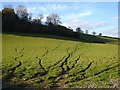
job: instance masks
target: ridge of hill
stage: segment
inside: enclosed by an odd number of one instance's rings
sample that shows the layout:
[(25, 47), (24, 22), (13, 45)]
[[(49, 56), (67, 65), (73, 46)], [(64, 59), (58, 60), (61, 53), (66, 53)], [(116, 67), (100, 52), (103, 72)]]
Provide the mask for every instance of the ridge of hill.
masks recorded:
[(104, 36), (100, 36), (87, 34), (81, 33), (79, 33), (79, 37), (78, 38), (68, 37), (57, 35), (51, 35), (53, 34), (49, 35), (51, 34), (46, 34), (32, 33), (23, 33), (9, 32), (10, 33), (6, 32), (5, 34), (10, 34), (22, 36), (38, 37), (52, 38), (59, 39), (67, 40), (78, 41), (93, 43), (103, 43), (116, 44), (120, 45), (120, 43), (119, 38)]

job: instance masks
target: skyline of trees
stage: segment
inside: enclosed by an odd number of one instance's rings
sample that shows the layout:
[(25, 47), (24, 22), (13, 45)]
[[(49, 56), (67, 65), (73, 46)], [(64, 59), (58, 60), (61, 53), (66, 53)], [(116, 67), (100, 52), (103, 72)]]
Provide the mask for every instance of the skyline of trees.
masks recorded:
[[(7, 7), (6, 5), (2, 11), (2, 13), (8, 12), (15, 15), (15, 14), (19, 17), (16, 17), (24, 21), (36, 24), (42, 25), (43, 23), (47, 25), (60, 25), (62, 22), (59, 20), (61, 19), (59, 15), (54, 13), (52, 13), (47, 16), (46, 17), (46, 22), (42, 22), (42, 19), (45, 17), (41, 14), (40, 14), (34, 19), (32, 19), (32, 15), (33, 14), (29, 13), (28, 14), (27, 7), (21, 5), (17, 6), (15, 10), (12, 8), (10, 8), (12, 7), (8, 5)], [(83, 33), (84, 33), (88, 34), (88, 30), (85, 30), (85, 32), (79, 27), (77, 28), (76, 28), (76, 32)], [(72, 29), (70, 25), (69, 27), (66, 27), (72, 31), (75, 31), (75, 30)], [(96, 35), (96, 32), (94, 31), (91, 33), (94, 35)], [(103, 34), (101, 33), (100, 35), (98, 34), (100, 36)]]

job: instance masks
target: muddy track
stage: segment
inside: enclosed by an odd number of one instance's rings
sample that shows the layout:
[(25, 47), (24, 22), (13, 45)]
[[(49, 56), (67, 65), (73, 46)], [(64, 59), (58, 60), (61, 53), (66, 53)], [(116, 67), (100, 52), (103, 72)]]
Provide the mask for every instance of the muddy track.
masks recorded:
[(10, 70), (14, 71), (16, 71), (14, 70), (22, 65), (21, 61), (19, 61), (19, 64), (12, 68), (7, 71), (12, 71)]
[(86, 70), (90, 68), (93, 62), (90, 62), (86, 68), (80, 71), (82, 72), (86, 72)]
[[(70, 58), (70, 54), (67, 54), (69, 55), (65, 58), (64, 63), (63, 61), (59, 67), (63, 68), (62, 69), (62, 73), (59, 75), (63, 74), (68, 71), (69, 69), (69, 67), (67, 65), (68, 59)], [(65, 69), (63, 67), (65, 64), (67, 68), (67, 70), (65, 72)]]
[(65, 57), (64, 55), (59, 61), (54, 64), (53, 65), (53, 66), (57, 66), (61, 61), (62, 63), (62, 59), (63, 61)]
[[(59, 48), (62, 43), (66, 42), (65, 40), (64, 42), (60, 42), (59, 45), (56, 46), (56, 47), (49, 51), (46, 47), (44, 47), (46, 51), (45, 54), (42, 55), (42, 58), (46, 56), (47, 54), (54, 51)], [(61, 62), (65, 57), (64, 55), (63, 58), (59, 60), (59, 61), (52, 65), (53, 66), (55, 66)], [(45, 68), (48, 69), (52, 68), (53, 67), (49, 66), (47, 67)]]
[[(57, 46), (51, 50), (50, 51), (45, 47), (44, 46), (45, 52), (42, 56), (42, 59), (44, 57), (49, 53), (54, 51), (59, 47), (61, 46), (59, 45)], [(42, 60), (38, 57), (35, 57), (39, 60), (39, 64), (40, 66), (43, 70), (45, 72), (44, 75), (46, 75), (49, 70), (46, 70), (41, 63)], [(37, 76), (41, 73), (36, 74), (38, 75), (34, 75)], [(50, 68), (52, 67), (48, 67), (48, 69)], [(59, 62), (58, 61), (58, 63), (59, 63)]]
[(56, 49), (60, 47), (60, 45), (57, 46), (53, 49), (49, 52), (52, 52), (56, 50)]
[[(36, 57), (39, 61), (39, 65), (44, 72), (43, 76), (44, 75), (46, 75), (49, 71), (52, 67), (53, 69), (53, 66), (58, 67), (59, 67), (63, 70), (62, 71), (60, 74), (59, 73), (57, 77), (61, 75), (63, 75), (68, 72), (69, 72), (69, 70), (73, 69), (77, 63), (80, 58), (80, 54), (78, 57), (75, 61), (75, 62), (72, 67), (73, 68), (69, 68), (68, 64), (68, 60), (79, 48), (79, 46), (83, 46), (84, 44), (85, 43), (81, 44), (80, 43), (76, 45), (74, 49), (74, 50), (69, 53), (68, 51), (69, 47), (67, 50), (67, 55), (68, 53), (67, 57), (65, 56), (64, 56), (57, 62), (53, 65), (51, 66), (47, 69), (45, 69), (45, 68), (41, 63), (42, 60), (38, 57)], [(45, 55), (44, 53), (42, 57), (44, 57), (49, 53), (54, 51), (58, 48), (59, 48), (60, 45), (57, 46), (53, 49), (49, 51), (46, 47), (44, 49), (46, 50)], [(42, 74), (40, 73), (35, 74), (32, 78), (34, 78)], [(67, 69), (65, 71), (64, 65)]]
[[(61, 74), (64, 74), (68, 72), (73, 68), (74, 68), (74, 67), (79, 59), (80, 59), (80, 54), (79, 56), (75, 61), (75, 62), (72, 67), (71, 69), (68, 65), (68, 60), (71, 56), (72, 58), (72, 56), (77, 50), (79, 46), (79, 45), (82, 46), (85, 44), (80, 44), (82, 45), (78, 44), (77, 44), (74, 49), (74, 50), (69, 53), (68, 51), (69, 49), (68, 47), (67, 51), (68, 55), (64, 60), (59, 67), (61, 67), (63, 71), (62, 72)], [(66, 66), (67, 70), (66, 68), (66, 72), (63, 66)]]
[[(108, 68), (105, 69), (98, 72), (91, 76), (86, 76), (83, 74), (82, 73), (83, 77), (84, 78), (80, 78), (79, 80), (77, 80), (71, 82), (76, 82), (89, 78), (97, 76), (105, 72), (115, 68), (120, 66), (120, 65), (115, 65), (115, 66)], [(89, 68), (91, 64), (90, 64), (86, 67), (87, 70), (88, 66)], [(83, 71), (82, 70), (82, 72), (83, 72)], [(77, 72), (77, 74), (78, 74), (78, 73)]]
[[(69, 74), (69, 71), (74, 69), (79, 60), (81, 60), (81, 56), (84, 55), (84, 58), (85, 56), (88, 62), (89, 60), (88, 66), (87, 64), (85, 68), (81, 67), (82, 70), (79, 70), (71, 75), (72, 76), (76, 76), (74, 77), (78, 79), (76, 79), (72, 81), (69, 82), (75, 82), (83, 80), (89, 78), (99, 75), (114, 68), (119, 67), (120, 65), (116, 65), (112, 67), (109, 67), (112, 65), (108, 65), (107, 68), (104, 69), (96, 73), (92, 76), (93, 75), (86, 75), (88, 69), (90, 69), (93, 64), (94, 61), (92, 61), (90, 62), (89, 58), (84, 54), (86, 53), (79, 54), (73, 61), (72, 59), (72, 63), (71, 61), (72, 65), (73, 66), (69, 67), (68, 63), (72, 56), (80, 49), (82, 48), (80, 47), (84, 45), (84, 43), (80, 44), (82, 43), (79, 43), (73, 46), (75, 47), (71, 50), (73, 51), (69, 51), (70, 47), (69, 47), (66, 49), (67, 53), (66, 55), (61, 57), (61, 59), (60, 59), (52, 65), (51, 65), (48, 67), (44, 67), (42, 64), (42, 60), (41, 58), (45, 57), (45, 56), (54, 51), (60, 47), (60, 45), (57, 46), (51, 50), (47, 50), (49, 49), (45, 47), (44, 46), (45, 52), (42, 56), (40, 59), (40, 57), (36, 57), (38, 61), (38, 65), (40, 66), (40, 70), (41, 68), (43, 72), (39, 72), (35, 74), (31, 77), (28, 79), (32, 79), (35, 78), (39, 76), (46, 76), (48, 75), (48, 71), (52, 76), (50, 76), (51, 80), (53, 80), (54, 87), (57, 87), (56, 83), (61, 83), (59, 82), (64, 81), (65, 77), (64, 76)], [(21, 59), (23, 57), (24, 49), (24, 47), (22, 50), (18, 50), (16, 47), (15, 52), (19, 54), (19, 55), (15, 57), (15, 61), (16, 61), (20, 62), (15, 66), (12, 68), (8, 70), (8, 72), (12, 71), (11, 74), (10, 78), (9, 79), (13, 78), (11, 77), (14, 76), (14, 73), (17, 67), (18, 69), (22, 64), (22, 62), (18, 59)], [(57, 72), (59, 73), (55, 76), (54, 76), (51, 74), (52, 72), (50, 71), (54, 70), (52, 71), (56, 70), (57, 67), (61, 67), (59, 68), (63, 71)], [(83, 77), (77, 78), (77, 77), (77, 75), (81, 75)], [(59, 81), (58, 79), (57, 81), (57, 77), (60, 77)], [(82, 66), (82, 62), (85, 62), (83, 61), (80, 62)], [(60, 87), (62, 86), (61, 84)], [(64, 83), (65, 85), (65, 82)]]
[[(52, 69), (54, 69), (53, 66), (56, 67), (60, 67), (62, 70), (62, 72), (57, 75), (56, 78), (60, 76), (60, 75), (64, 75), (66, 73), (70, 70), (69, 66), (67, 64), (68, 60), (71, 56), (74, 52), (75, 53), (78, 48), (78, 45), (80, 44), (77, 44), (73, 51), (69, 53), (68, 51), (69, 47), (67, 50), (67, 54), (68, 53), (67, 57), (65, 56), (64, 56), (57, 62), (51, 66), (48, 67), (50, 68), (46, 67), (49, 68), (47, 70), (43, 67), (41, 63), (41, 59), (39, 58), (38, 57), (39, 61), (39, 64), (42, 69), (47, 73), (43, 74), (45, 75)], [(48, 52), (48, 50), (46, 50), (47, 52), (47, 54), (52, 51), (56, 50), (59, 46), (56, 47), (52, 50)], [(65, 70), (64, 66), (66, 66), (67, 69)], [(76, 60), (76, 63), (74, 64), (76, 64), (78, 60)], [(38, 73), (36, 76), (37, 76), (40, 74)], [(83, 45), (82, 43), (81, 47)]]
[(35, 57), (39, 60), (39, 65), (41, 68), (45, 73), (46, 75), (47, 71), (43, 66), (41, 63), (41, 59), (39, 57)]
[(8, 72), (10, 72), (9, 77), (6, 78), (9, 79), (10, 79), (16, 75), (14, 73), (17, 67), (18, 69), (22, 64), (20, 60), (17, 66), (16, 64), (16, 66), (9, 69)]
[(49, 53), (54, 51), (58, 48), (60, 47), (61, 43), (58, 43), (60, 44), (56, 46), (56, 47), (49, 51), (46, 47), (44, 47), (45, 51), (45, 53), (41, 56), (44, 57)]
[[(42, 65), (41, 63), (41, 59), (37, 57), (35, 57), (39, 60), (39, 64), (41, 68), (42, 70), (43, 68), (44, 74), (42, 75), (47, 75), (47, 74), (51, 69), (52, 68), (54, 67), (50, 66), (52, 67), (48, 67), (50, 68), (46, 70)], [(65, 72), (63, 66), (66, 61), (70, 56), (69, 54), (65, 59), (65, 62), (62, 62), (60, 66), (58, 66), (62, 68), (62, 73), (58, 74), (58, 76), (56, 76), (56, 78)], [(36, 74), (31, 78), (35, 78), (40, 75), (41, 77), (41, 75), (42, 74), (38, 73)], [(56, 67), (58, 63), (59, 64), (61, 61), (62, 60), (63, 60), (65, 56), (63, 58), (56, 63), (55, 62)]]
[[(80, 44), (77, 44), (74, 49), (73, 51), (69, 52), (68, 53), (69, 48), (67, 48), (67, 54), (68, 54), (66, 58), (63, 58), (62, 62), (61, 60), (62, 63), (59, 62), (61, 61), (57, 62), (57, 64), (56, 65), (60, 63), (59, 67), (62, 69), (62, 72), (57, 75), (54, 79), (60, 76), (61, 77), (68, 73), (68, 72), (74, 68), (78, 61), (79, 59), (80, 61), (80, 56), (82, 55), (79, 55), (77, 59), (75, 61), (71, 69), (68, 65), (68, 61), (71, 56), (72, 58), (72, 56), (79, 48), (78, 49), (79, 45)], [(59, 83), (60, 80), (57, 80), (57, 81), (53, 83), (57, 86), (56, 83)], [(67, 69), (64, 68), (65, 66), (66, 68)], [(84, 44), (80, 45), (81, 46)]]
[[(77, 44), (72, 52), (69, 53), (69, 51), (68, 53), (69, 48), (67, 48), (67, 54), (68, 54), (66, 58), (66, 56), (61, 57), (63, 58), (61, 59), (57, 62), (54, 64), (52, 65), (54, 66), (58, 66), (56, 65), (60, 64), (59, 67), (61, 67), (62, 71), (62, 73), (64, 73), (70, 70), (69, 66), (67, 65), (68, 61), (68, 60), (77, 50), (79, 45), (81, 46), (84, 44), (80, 44), (82, 45), (78, 44)], [(66, 66), (67, 70), (65, 71), (66, 70), (62, 67), (65, 66)], [(51, 68), (53, 67), (48, 67)]]
[(17, 67), (18, 69), (22, 64), (22, 62), (20, 60), (22, 59), (24, 52), (24, 48), (23, 48), (20, 50), (17, 49), (19, 48), (15, 48), (15, 54), (19, 54), (17, 56), (16, 55), (14, 59), (16, 63), (17, 62), (19, 63), (15, 66), (7, 70), (9, 73), (10, 71), (10, 75), (8, 79), (12, 78), (14, 75), (14, 73)]
[(63, 67), (63, 65), (66, 65), (68, 60), (70, 56), (70, 54), (68, 54), (68, 56), (64, 59), (64, 63), (63, 61), (59, 67)]
[[(80, 44), (80, 43), (76, 45), (73, 51), (69, 53), (68, 51), (69, 49), (68, 47), (66, 51), (67, 51), (67, 54), (70, 54), (70, 58), (72, 55), (73, 54), (78, 50), (76, 49), (79, 49), (78, 45), (79, 46), (83, 46), (84, 44), (85, 43)], [(58, 48), (58, 47), (57, 46), (57, 48)], [(65, 57), (65, 56), (64, 55), (64, 57)]]
[(46, 72), (45, 68), (42, 66), (41, 61), (39, 58), (39, 64), (42, 69)]
[[(76, 73), (72, 74), (72, 76), (76, 76), (77, 74), (80, 74), (83, 75), (85, 77), (84, 75), (88, 69), (90, 68), (93, 62), (90, 62), (85, 69), (80, 70), (79, 72), (76, 72)], [(82, 72), (84, 72), (82, 73)], [(81, 73), (82, 73), (82, 74)], [(84, 74), (83, 74), (84, 73)]]
[(77, 52), (77, 51), (80, 47), (84, 45), (84, 43), (80, 44), (79, 42), (75, 47), (73, 51), (72, 50), (71, 55), (72, 57), (74, 53)]
[(65, 64), (68, 68), (68, 70), (66, 71), (68, 71), (74, 68), (80, 58), (81, 55), (79, 55), (77, 59), (76, 58), (75, 62), (71, 68), (70, 69), (67, 65), (68, 59), (69, 58), (72, 57), (75, 52), (77, 52), (77, 51), (79, 48), (80, 47), (84, 45), (83, 43), (81, 44), (77, 44), (75, 48), (69, 55), (69, 57), (65, 60)]
[(44, 46), (45, 52), (42, 56), (43, 57), (45, 57), (48, 53), (48, 49), (45, 47)]
[[(39, 64), (40, 68), (44, 71), (42, 74), (39, 72), (32, 76), (30, 79), (35, 78), (38, 76), (44, 75), (43, 76), (47, 75), (51, 68), (53, 68), (53, 66), (56, 67), (60, 67), (62, 70), (62, 72), (58, 74), (56, 78), (60, 76), (64, 75), (70, 71), (70, 70), (74, 68), (78, 61), (79, 59), (80, 61), (80, 54), (77, 59), (76, 57), (76, 59), (72, 67), (73, 68), (69, 68), (68, 63), (69, 58), (73, 56), (71, 55), (74, 55), (75, 51), (76, 53), (79, 48), (79, 46), (83, 46), (84, 44), (85, 43), (81, 44), (80, 43), (76, 45), (74, 49), (75, 50), (73, 50), (69, 52), (68, 53), (69, 48), (67, 49), (67, 53), (68, 55), (67, 56), (63, 56), (60, 60), (53, 65), (51, 66), (47, 69), (44, 69), (46, 68), (42, 65), (41, 61), (42, 61), (39, 57), (35, 57), (39, 60)], [(45, 47), (44, 46), (45, 52), (42, 56), (43, 57), (44, 57), (49, 53), (54, 51), (61, 46), (59, 45), (57, 46), (51, 50), (50, 51)], [(10, 70), (12, 70), (14, 72), (16, 68), (19, 68), (17, 67), (21, 66), (21, 62), (19, 62), (19, 64)], [(19, 52), (21, 53), (19, 53), (22, 58), (21, 54), (22, 56), (24, 52), (24, 48)], [(17, 52), (18, 52), (18, 49), (14, 50)], [(14, 59), (16, 60), (19, 58)], [(66, 66), (66, 70), (65, 68)]]
[(76, 59), (74, 64), (73, 64), (71, 68), (72, 70), (80, 59), (80, 55), (81, 56), (80, 54), (77, 59)]
[[(60, 75), (67, 73), (70, 69), (67, 64), (68, 63), (68, 59), (72, 56), (70, 55), (74, 53), (73, 52), (77, 49), (77, 47), (74, 49), (75, 50), (70, 53), (68, 53), (68, 48), (67, 51), (68, 55), (67, 56), (64, 60), (59, 67), (61, 67), (62, 71), (62, 73)], [(67, 69), (65, 70), (63, 66), (65, 65)]]
[[(58, 67), (62, 64), (60, 63), (66, 63), (64, 61), (66, 56), (63, 56), (62, 58), (52, 65), (47, 67), (47, 69), (49, 69), (53, 67), (54, 66)], [(60, 64), (60, 65), (59, 66), (59, 64)]]
[(21, 59), (23, 57), (24, 53), (24, 48), (23, 48), (20, 50), (17, 49), (19, 48), (15, 48), (15, 52), (16, 56), (14, 58), (15, 61), (20, 61), (17, 59)]
[(120, 66), (120, 65), (115, 65), (115, 66), (108, 68), (105, 69), (93, 75), (95, 76), (107, 71)]

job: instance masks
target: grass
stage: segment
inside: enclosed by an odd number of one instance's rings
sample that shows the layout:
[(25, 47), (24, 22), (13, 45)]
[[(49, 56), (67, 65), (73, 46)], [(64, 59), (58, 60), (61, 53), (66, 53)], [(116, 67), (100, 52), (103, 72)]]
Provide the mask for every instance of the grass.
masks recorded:
[(41, 88), (44, 87), (48, 88), (53, 87), (96, 87), (101, 88), (115, 87), (113, 81), (111, 85), (111, 80), (114, 81), (118, 79), (119, 77), (117, 72), (119, 67), (118, 62), (118, 45), (112, 44), (106, 44), (90, 43), (77, 41), (66, 39), (49, 38), (43, 37), (39, 37), (21, 36), (9, 34), (3, 34), (2, 37), (3, 41), (2, 42), (2, 71), (3, 69), (2, 77), (4, 81), (8, 84), (10, 83), (14, 85), (20, 86), (22, 84), (29, 85), (33, 87)]

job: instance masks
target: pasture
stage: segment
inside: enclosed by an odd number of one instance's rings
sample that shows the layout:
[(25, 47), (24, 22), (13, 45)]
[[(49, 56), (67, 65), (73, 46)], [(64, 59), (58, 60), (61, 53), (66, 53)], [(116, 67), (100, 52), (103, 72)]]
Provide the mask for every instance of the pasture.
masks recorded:
[(120, 67), (118, 64), (118, 45), (110, 44), (90, 43), (71, 40), (57, 39), (53, 38), (37, 37), (21, 36), (9, 34), (3, 34), (2, 37), (2, 74), (3, 82), (8, 85), (14, 86), (25, 87), (29, 86), (39, 88), (63, 87), (62, 88), (68, 87), (93, 88), (107, 88), (112, 87), (110, 88), (118, 87), (117, 82), (118, 77), (119, 79), (118, 72), (118, 67)]

